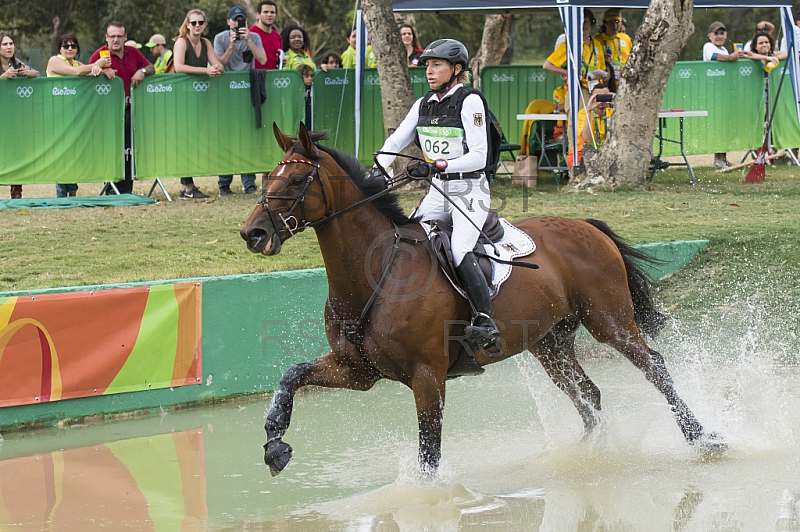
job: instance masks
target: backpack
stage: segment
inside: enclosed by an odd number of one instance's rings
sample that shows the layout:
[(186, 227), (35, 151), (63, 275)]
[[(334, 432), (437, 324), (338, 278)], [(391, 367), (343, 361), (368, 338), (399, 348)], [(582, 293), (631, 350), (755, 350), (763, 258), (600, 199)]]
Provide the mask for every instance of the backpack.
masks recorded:
[[(493, 175), (500, 155), (500, 146), (502, 142), (502, 131), (499, 123), (489, 109), (485, 98), (478, 89), (463, 87), (455, 94), (455, 101), (451, 100), (451, 104), (447, 106), (445, 116), (452, 118), (457, 117), (460, 113), (464, 99), (471, 94), (477, 94), (481, 99), (483, 103), (487, 125), (487, 147), (488, 145), (486, 164), (483, 170), (489, 177)], [(432, 90), (424, 96), (420, 108), (420, 116), (430, 116), (432, 106), (430, 100), (434, 93)], [(418, 137), (414, 140), (419, 145)]]

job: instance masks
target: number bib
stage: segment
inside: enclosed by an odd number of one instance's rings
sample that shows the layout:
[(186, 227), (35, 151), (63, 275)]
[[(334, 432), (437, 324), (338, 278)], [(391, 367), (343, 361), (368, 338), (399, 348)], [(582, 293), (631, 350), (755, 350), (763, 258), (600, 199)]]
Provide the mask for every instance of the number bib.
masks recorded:
[(429, 163), (441, 158), (446, 159), (453, 159), (464, 155), (464, 130), (456, 127), (436, 126), (417, 126), (417, 132), (421, 148), (425, 157)]

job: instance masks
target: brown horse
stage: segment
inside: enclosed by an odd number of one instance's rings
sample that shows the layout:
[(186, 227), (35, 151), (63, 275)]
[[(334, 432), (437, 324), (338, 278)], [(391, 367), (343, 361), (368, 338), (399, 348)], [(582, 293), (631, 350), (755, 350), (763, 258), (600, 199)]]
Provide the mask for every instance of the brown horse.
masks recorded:
[[(432, 257), (423, 228), (405, 216), (383, 180), (369, 177), (355, 158), (316, 144), (317, 137), (301, 125), (296, 142), (274, 125), (275, 138), (286, 154), (271, 173), (264, 177), (264, 194), (240, 231), (250, 250), (267, 256), (279, 253), (283, 243), (295, 233), (309, 227), (315, 228), (327, 272), (329, 289), (325, 310), (325, 328), (331, 351), (316, 359), (289, 367), (273, 397), (266, 421), (265, 460), (274, 476), (282, 471), (291, 459), (292, 448), (281, 440), (290, 423), (294, 393), (305, 385), (367, 390), (383, 377), (403, 383), (413, 391), (419, 424), (419, 458), (423, 471), (434, 472), (439, 464), (447, 373), (460, 354), (462, 334), (471, 314), (467, 301), (455, 292)], [(634, 263), (647, 257), (622, 242), (602, 221), (551, 218), (526, 218), (515, 223), (537, 242), (537, 252), (523, 260), (537, 263), (538, 269), (516, 268), (493, 302), (494, 316), (502, 333), (503, 355), (495, 359), (478, 352), (476, 362), (486, 365), (527, 350), (536, 356), (554, 383), (571, 398), (582, 419), (587, 434), (597, 425), (601, 393), (577, 361), (574, 346), (576, 331), (582, 323), (596, 340), (615, 347), (644, 373), (645, 377), (664, 395), (687, 442), (714, 453), (726, 447), (713, 433), (707, 433), (682, 399), (678, 396), (661, 354), (649, 348), (639, 330), (655, 335), (666, 319), (652, 307), (646, 277)]]

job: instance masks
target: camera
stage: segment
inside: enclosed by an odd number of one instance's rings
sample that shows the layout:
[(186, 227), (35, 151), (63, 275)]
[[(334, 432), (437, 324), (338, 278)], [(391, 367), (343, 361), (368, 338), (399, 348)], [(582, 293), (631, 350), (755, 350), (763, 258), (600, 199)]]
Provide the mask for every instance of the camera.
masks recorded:
[(235, 40), (240, 40), (241, 36), (242, 29), (246, 29), (246, 19), (243, 17), (237, 17), (236, 19), (237, 23), (237, 27), (235, 35)]
[(599, 102), (611, 102), (613, 99), (613, 94), (598, 94), (596, 97), (596, 101)]

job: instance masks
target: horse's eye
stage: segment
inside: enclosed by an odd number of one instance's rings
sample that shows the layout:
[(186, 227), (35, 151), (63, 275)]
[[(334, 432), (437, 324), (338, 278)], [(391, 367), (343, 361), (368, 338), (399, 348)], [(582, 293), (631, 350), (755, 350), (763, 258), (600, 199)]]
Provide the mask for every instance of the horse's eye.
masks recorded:
[(299, 186), (303, 184), (306, 178), (302, 176), (297, 176), (292, 179), (290, 183), (290, 186), (294, 187), (295, 186)]

